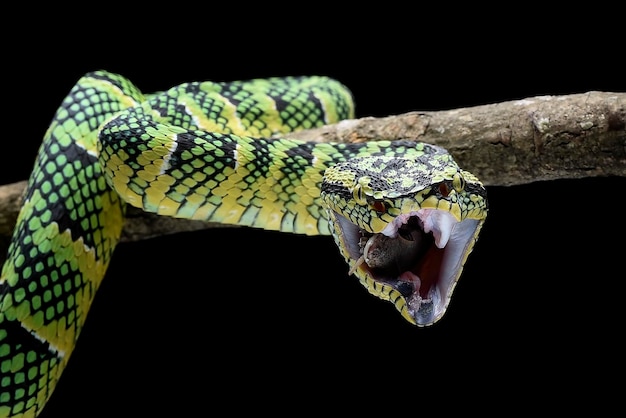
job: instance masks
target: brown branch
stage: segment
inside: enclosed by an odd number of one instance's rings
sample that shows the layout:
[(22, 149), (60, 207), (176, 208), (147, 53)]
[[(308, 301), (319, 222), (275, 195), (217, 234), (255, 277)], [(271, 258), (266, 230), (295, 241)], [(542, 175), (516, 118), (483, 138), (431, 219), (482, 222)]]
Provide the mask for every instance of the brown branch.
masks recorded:
[[(232, 226), (217, 223), (173, 218), (151, 214), (129, 206), (127, 210), (126, 221), (121, 239), (123, 241), (136, 241), (153, 237), (180, 232), (192, 231), (217, 227), (228, 227)], [(3, 256), (7, 248), (15, 225), (21, 204), (22, 195), (27, 184), (26, 180), (11, 184), (0, 186), (0, 250)]]
[(472, 172), (486, 185), (516, 185), (545, 180), (606, 176), (626, 176), (626, 93), (589, 92), (582, 94), (534, 97), (522, 100), (444, 111), (414, 112), (383, 118), (366, 118), (347, 121), (317, 129), (290, 134), (292, 138), (322, 141), (357, 142), (379, 139), (412, 139), (442, 146), (452, 154), (460, 166)]
[[(443, 111), (415, 112), (381, 118), (366, 117), (289, 135), (288, 137), (323, 142), (361, 142), (371, 140), (411, 139), (439, 145), (447, 149), (461, 166), (478, 176), (485, 185), (515, 185), (544, 180), (606, 176), (626, 176), (626, 93), (589, 92), (582, 94), (534, 97), (522, 100)], [(135, 241), (161, 235), (224, 226), (220, 224), (160, 217), (134, 210), (129, 212), (122, 241)], [(20, 198), (26, 181), (0, 187), (0, 250), (4, 251), (12, 232), (20, 205)]]

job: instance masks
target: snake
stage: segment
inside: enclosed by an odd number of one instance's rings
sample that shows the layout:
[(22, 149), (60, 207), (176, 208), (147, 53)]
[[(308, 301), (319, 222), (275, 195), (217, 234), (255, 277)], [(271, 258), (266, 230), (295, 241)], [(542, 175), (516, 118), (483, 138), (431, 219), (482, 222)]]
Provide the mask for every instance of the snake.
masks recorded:
[(302, 75), (230, 81), (186, 82), (166, 90), (144, 94), (126, 77), (102, 69), (82, 75), (62, 102), (45, 133), (23, 196), (21, 207), (0, 277), (0, 417), (36, 417), (44, 409), (75, 347), (93, 301), (119, 242), (129, 206), (160, 215), (313, 236), (331, 236), (348, 268), (370, 294), (392, 303), (402, 317), (419, 328), (434, 324), (444, 315), (464, 265), (478, 238), (488, 212), (487, 194), (479, 178), (460, 167), (445, 148), (411, 139), (381, 139), (356, 142), (319, 142), (289, 139), (289, 133), (355, 119), (355, 104), (352, 92), (338, 80), (325, 76)]

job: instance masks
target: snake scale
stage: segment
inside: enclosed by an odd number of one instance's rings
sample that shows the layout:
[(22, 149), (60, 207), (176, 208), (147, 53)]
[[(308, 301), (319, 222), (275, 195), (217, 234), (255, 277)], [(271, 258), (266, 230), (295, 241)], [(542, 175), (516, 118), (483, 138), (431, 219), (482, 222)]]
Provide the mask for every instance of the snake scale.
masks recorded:
[(127, 204), (161, 215), (204, 220), (299, 234), (332, 236), (349, 267), (349, 273), (355, 275), (370, 293), (393, 304), (405, 319), (418, 326), (429, 325), (442, 318), (455, 285), (479, 235), (488, 210), (485, 188), (475, 176), (459, 167), (447, 151), (437, 146), (408, 140), (349, 143), (318, 143), (286, 139), (283, 134), (355, 117), (352, 93), (340, 82), (324, 76), (279, 77), (231, 82), (188, 82), (158, 93), (144, 94), (125, 77), (105, 71), (95, 71), (82, 76), (63, 101), (44, 136), (25, 194), (0, 281), (0, 417), (36, 417), (44, 408), (71, 355), (122, 231)]

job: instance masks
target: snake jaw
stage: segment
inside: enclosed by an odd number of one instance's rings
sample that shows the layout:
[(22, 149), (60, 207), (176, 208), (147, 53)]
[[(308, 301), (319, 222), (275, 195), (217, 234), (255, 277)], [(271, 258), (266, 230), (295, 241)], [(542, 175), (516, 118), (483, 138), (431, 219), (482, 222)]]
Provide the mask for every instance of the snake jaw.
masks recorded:
[[(451, 299), (452, 293), (477, 236), (482, 222), (476, 219), (467, 219), (460, 221), (447, 211), (436, 209), (421, 209), (398, 215), (379, 233), (375, 234), (364, 231), (336, 212), (331, 214), (343, 254), (351, 267), (349, 273), (355, 274), (366, 288), (374, 295), (392, 301), (407, 320), (419, 326), (425, 326), (433, 324), (443, 316)], [(407, 243), (407, 229), (411, 232)]]

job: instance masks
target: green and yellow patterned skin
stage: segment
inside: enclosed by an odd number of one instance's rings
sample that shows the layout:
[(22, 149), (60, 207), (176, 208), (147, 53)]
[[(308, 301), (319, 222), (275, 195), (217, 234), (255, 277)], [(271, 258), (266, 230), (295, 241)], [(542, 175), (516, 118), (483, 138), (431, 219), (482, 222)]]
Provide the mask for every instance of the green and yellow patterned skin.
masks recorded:
[(333, 236), (351, 270), (373, 295), (392, 301), (403, 317), (417, 326), (431, 325), (444, 314), (454, 285), (478, 236), (488, 208), (484, 189), (476, 177), (460, 169), (444, 149), (411, 141), (378, 141), (355, 144), (312, 143), (281, 138), (283, 134), (355, 117), (351, 93), (336, 80), (316, 76), (261, 79), (226, 83), (202, 82), (185, 83), (163, 92), (143, 95), (127, 78), (98, 70), (82, 77), (64, 100), (45, 135), (31, 175), (0, 279), (0, 417), (36, 417), (46, 405), (71, 355), (122, 231), (126, 204), (162, 215), (226, 223), (300, 234)]

